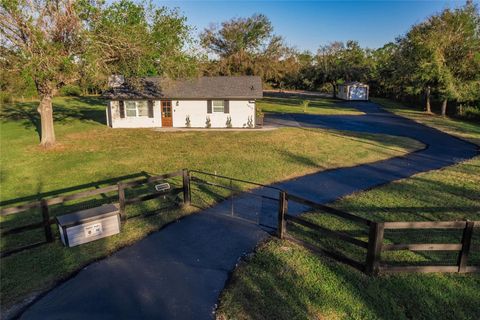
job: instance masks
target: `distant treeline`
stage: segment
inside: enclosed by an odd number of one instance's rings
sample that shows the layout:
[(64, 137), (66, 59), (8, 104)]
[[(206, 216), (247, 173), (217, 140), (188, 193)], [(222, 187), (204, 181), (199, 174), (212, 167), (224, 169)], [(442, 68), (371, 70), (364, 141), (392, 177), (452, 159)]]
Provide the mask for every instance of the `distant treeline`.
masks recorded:
[[(62, 65), (56, 69), (58, 73), (78, 65), (78, 70), (56, 82), (49, 78), (46, 83), (54, 82), (52, 91), (46, 94), (79, 95), (100, 93), (105, 86), (107, 74), (117, 73), (132, 76), (157, 75), (177, 78), (204, 75), (260, 75), (266, 88), (314, 90), (336, 93), (338, 84), (348, 81), (361, 81), (369, 84), (371, 95), (387, 97), (423, 107), (428, 112), (475, 117), (480, 114), (480, 21), (478, 7), (471, 3), (456, 9), (447, 9), (414, 26), (404, 35), (378, 49), (361, 48), (357, 41), (335, 42), (320, 46), (316, 53), (305, 51), (301, 52), (285, 44), (281, 36), (275, 34), (270, 20), (265, 15), (259, 14), (244, 18), (235, 18), (205, 29), (197, 40), (194, 36), (186, 18), (176, 10), (155, 7), (152, 3), (137, 3), (130, 0), (124, 0), (110, 4), (96, 5), (87, 1), (81, 1), (78, 19), (88, 26), (90, 48), (80, 48), (81, 54), (66, 67)], [(48, 77), (54, 77), (37, 65), (23, 62), (19, 57), (21, 50), (12, 42), (7, 41), (1, 44), (2, 55), (0, 77), (0, 86), (4, 99), (26, 97), (45, 94), (43, 83), (45, 72)], [(0, 24), (2, 34), (8, 35), (8, 29)], [(3, 15), (8, 13), (6, 5), (2, 5)]]

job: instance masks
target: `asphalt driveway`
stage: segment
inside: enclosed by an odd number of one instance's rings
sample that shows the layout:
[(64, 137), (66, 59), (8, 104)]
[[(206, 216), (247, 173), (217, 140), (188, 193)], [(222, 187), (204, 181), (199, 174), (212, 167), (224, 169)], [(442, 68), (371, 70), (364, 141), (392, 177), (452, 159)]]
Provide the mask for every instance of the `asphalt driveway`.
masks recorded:
[[(214, 207), (185, 218), (110, 256), (85, 268), (74, 277), (51, 291), (28, 308), (20, 318), (27, 319), (207, 319), (213, 318), (217, 300), (229, 275), (243, 255), (253, 251), (256, 245), (268, 236), (269, 227), (276, 228), (276, 206), (267, 206), (262, 212), (262, 226), (229, 216), (229, 207), (223, 202)], [(296, 114), (292, 115), (272, 114), (266, 119), (270, 124), (298, 126), (306, 130), (316, 127), (404, 136), (421, 141), (426, 145), (425, 149), (403, 156), (359, 166), (324, 171), (280, 183), (275, 186), (297, 195), (322, 203), (330, 202), (350, 193), (367, 189), (421, 172), (442, 168), (473, 157), (479, 153), (476, 146), (439, 131), (387, 112), (374, 103), (362, 102), (354, 105), (366, 115), (356, 116), (327, 116)], [(253, 201), (246, 193), (239, 201)]]

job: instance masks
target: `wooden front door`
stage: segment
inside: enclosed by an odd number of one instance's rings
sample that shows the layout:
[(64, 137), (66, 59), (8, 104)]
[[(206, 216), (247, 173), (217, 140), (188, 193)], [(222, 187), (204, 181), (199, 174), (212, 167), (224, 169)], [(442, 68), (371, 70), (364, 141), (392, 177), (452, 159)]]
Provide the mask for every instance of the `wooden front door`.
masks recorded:
[(163, 100), (165, 101), (161, 101), (161, 105), (162, 123), (162, 127), (171, 127), (173, 126), (172, 115), (172, 101), (170, 100)]

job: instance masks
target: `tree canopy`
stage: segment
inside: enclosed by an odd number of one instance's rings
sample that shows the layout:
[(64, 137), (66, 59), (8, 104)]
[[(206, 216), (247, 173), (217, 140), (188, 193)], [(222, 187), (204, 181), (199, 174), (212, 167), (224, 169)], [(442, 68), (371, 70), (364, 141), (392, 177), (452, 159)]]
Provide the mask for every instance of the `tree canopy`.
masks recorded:
[(213, 57), (212, 61), (206, 64), (206, 74), (235, 75), (259, 75), (266, 81), (278, 82), (283, 75), (283, 68), (288, 62), (288, 58), (292, 56), (292, 51), (283, 44), (282, 38), (273, 34), (273, 28), (270, 20), (264, 15), (259, 14), (246, 18), (235, 18), (224, 22), (220, 25), (213, 25), (203, 31), (200, 36), (200, 43)]
[(32, 79), (41, 101), (38, 110), (41, 117), (41, 145), (50, 146), (55, 143), (53, 124), (52, 98), (63, 87), (81, 80), (101, 86), (111, 74), (119, 73), (127, 76), (150, 75), (165, 75), (173, 77), (189, 75), (196, 71), (195, 58), (185, 53), (184, 49), (187, 42), (191, 40), (190, 31), (185, 18), (176, 11), (161, 7), (159, 8), (150, 3), (136, 3), (130, 0), (123, 0), (106, 5), (102, 2), (91, 0), (72, 1), (68, 0), (39, 0), (35, 1), (19, 0), (1, 0), (0, 13), (0, 31), (2, 35), (1, 45), (3, 76), (22, 74), (25, 79)]
[(336, 42), (320, 45), (316, 53), (301, 51), (286, 45), (283, 39), (275, 33), (272, 23), (265, 15), (257, 14), (247, 17), (234, 18), (209, 27), (202, 31), (197, 42), (185, 17), (178, 10), (159, 7), (149, 2), (122, 0), (106, 3), (102, 0), (0, 0), (0, 89), (16, 95), (37, 93), (41, 100), (38, 110), (41, 116), (42, 130), (42, 146), (55, 143), (51, 100), (63, 87), (72, 84), (88, 88), (103, 88), (109, 75), (120, 74), (130, 77), (157, 75), (177, 78), (197, 75), (261, 75), (266, 87), (314, 90), (328, 90), (335, 95), (338, 84), (348, 81), (361, 81), (369, 83), (372, 94), (400, 99), (412, 98), (424, 99), (426, 111), (431, 112), (431, 101), (442, 102), (442, 113), (446, 115), (448, 102), (478, 106), (480, 99), (480, 21), (478, 7), (471, 2), (456, 9), (446, 9), (411, 27), (406, 34), (376, 50), (361, 47), (357, 41)]

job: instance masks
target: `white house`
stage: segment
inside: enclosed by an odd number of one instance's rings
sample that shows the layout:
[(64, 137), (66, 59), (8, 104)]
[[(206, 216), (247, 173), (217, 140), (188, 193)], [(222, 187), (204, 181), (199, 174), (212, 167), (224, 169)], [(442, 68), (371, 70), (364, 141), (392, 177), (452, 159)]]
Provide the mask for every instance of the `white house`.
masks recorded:
[(341, 99), (348, 100), (365, 100), (365, 101), (369, 99), (369, 85), (358, 82), (347, 82), (338, 86), (338, 90), (337, 97)]
[(252, 76), (229, 76), (227, 77), (202, 77), (190, 79), (177, 80), (155, 77), (146, 77), (125, 82), (122, 77), (116, 77), (111, 83), (111, 88), (104, 93), (103, 97), (110, 100), (106, 110), (108, 125), (113, 128), (179, 127), (205, 128), (209, 126), (213, 128), (223, 128), (227, 127), (240, 128), (255, 127), (256, 99), (263, 97), (262, 84), (260, 77)]

